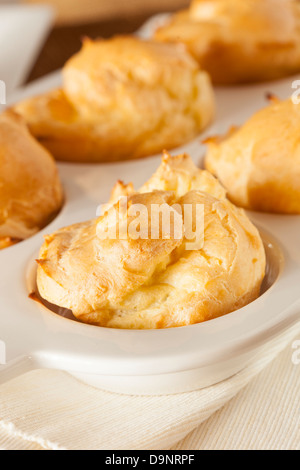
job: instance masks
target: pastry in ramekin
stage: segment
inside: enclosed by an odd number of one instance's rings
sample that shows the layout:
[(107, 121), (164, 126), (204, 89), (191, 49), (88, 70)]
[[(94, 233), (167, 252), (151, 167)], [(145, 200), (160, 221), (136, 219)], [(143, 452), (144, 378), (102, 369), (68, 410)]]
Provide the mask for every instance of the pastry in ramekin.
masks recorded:
[(287, 214), (300, 214), (300, 148), (299, 139), (300, 117), (300, 107), (290, 99), (281, 102), (273, 97), (271, 105), (259, 111), (240, 128), (233, 128), (224, 136), (207, 139), (208, 150), (205, 160), (206, 169), (217, 176), (228, 192), (228, 196), (233, 203), (247, 209), (258, 211)]
[(271, 80), (290, 75), (300, 71), (300, 2), (293, 0), (193, 0), (189, 9), (174, 15), (166, 25), (158, 29), (155, 34), (155, 39), (162, 42), (180, 42), (184, 43), (203, 69), (207, 71), (215, 84), (232, 84)]
[(6, 248), (33, 235), (47, 224), (61, 208), (63, 200), (63, 192), (55, 162), (53, 158), (30, 134), (22, 118), (10, 110), (0, 115), (0, 249)]
[(81, 51), (69, 60), (63, 70), (63, 87), (16, 105), (15, 109), (24, 116), (34, 136), (59, 160), (77, 162), (99, 162), (132, 159), (160, 153), (164, 148), (169, 149), (179, 146), (194, 138), (212, 121), (214, 114), (214, 95), (208, 74), (200, 69), (198, 63), (192, 58), (183, 45), (170, 45), (144, 41), (134, 37), (116, 37), (109, 40), (85, 40)]
[[(184, 326), (210, 320), (241, 308), (258, 297), (265, 272), (266, 259), (263, 244), (258, 231), (252, 224), (243, 210), (237, 208), (226, 199), (224, 189), (212, 175), (197, 168), (187, 155), (172, 157), (165, 154), (162, 164), (156, 173), (138, 192), (133, 187), (118, 183), (102, 217), (62, 229), (47, 237), (41, 249), (38, 262), (37, 283), (40, 296), (51, 304), (71, 310), (76, 318), (83, 322), (104, 327), (131, 329), (152, 329)], [(175, 223), (168, 228), (160, 218), (153, 215), (153, 209), (161, 206)], [(146, 208), (146, 216), (137, 223), (134, 211), (138, 210), (142, 215)], [(130, 231), (131, 223), (140, 230), (140, 238)], [(198, 222), (201, 235), (198, 240), (197, 229)], [(190, 231), (185, 220), (191, 220)]]

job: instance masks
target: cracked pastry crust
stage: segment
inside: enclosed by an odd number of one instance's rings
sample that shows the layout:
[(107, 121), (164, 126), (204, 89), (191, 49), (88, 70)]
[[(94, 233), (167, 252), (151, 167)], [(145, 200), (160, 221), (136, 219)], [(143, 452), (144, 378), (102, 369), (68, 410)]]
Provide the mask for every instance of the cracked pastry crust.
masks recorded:
[(206, 168), (217, 177), (228, 191), (228, 195), (231, 201), (237, 205), (252, 210), (288, 214), (300, 214), (300, 153), (299, 140), (300, 110), (299, 105), (293, 103), (291, 99), (282, 102), (272, 97), (272, 104), (252, 116), (241, 128), (231, 129), (227, 135), (213, 138), (207, 140), (208, 149), (205, 161)]
[(214, 83), (219, 84), (232, 84), (271, 80), (297, 73), (300, 69), (300, 1), (294, 0), (193, 0), (189, 9), (175, 14), (167, 24), (156, 31), (155, 39), (162, 42), (181, 42), (185, 44), (190, 52), (198, 61), (201, 67), (209, 73)]
[(82, 50), (68, 61), (63, 70), (63, 88), (45, 94), (19, 103), (15, 108), (26, 120), (34, 136), (59, 160), (77, 162), (96, 162), (132, 159), (160, 153), (164, 148), (171, 149), (183, 144), (194, 138), (212, 121), (214, 114), (214, 95), (208, 74), (200, 70), (199, 66), (182, 45), (166, 45), (124, 36), (108, 40), (84, 41)]
[[(110, 205), (102, 217), (65, 228), (47, 237), (41, 249), (38, 262), (37, 283), (41, 297), (51, 303), (64, 308), (71, 309), (76, 318), (83, 322), (104, 327), (134, 329), (149, 329), (179, 327), (209, 320), (236, 310), (257, 298), (265, 272), (265, 252), (259, 233), (242, 210), (235, 207), (226, 199), (224, 190), (213, 176), (207, 172), (197, 169), (187, 155), (172, 158), (165, 153), (162, 164), (152, 178), (138, 191), (119, 182), (113, 192)], [(186, 204), (204, 204), (204, 244), (191, 251), (187, 250), (187, 240), (185, 232), (178, 236), (171, 230), (167, 238), (159, 222), (147, 219), (148, 229), (158, 228), (159, 237), (155, 239), (105, 239), (100, 235), (115, 223), (114, 210), (119, 215), (119, 227), (133, 216), (128, 212), (132, 204), (144, 204), (148, 209), (153, 204), (163, 204), (174, 211), (174, 203), (183, 208), (182, 215), (178, 210), (179, 224), (183, 221)], [(123, 193), (128, 197), (128, 203), (122, 206), (119, 200)]]
[(45, 226), (60, 209), (63, 201), (63, 193), (54, 159), (30, 134), (22, 118), (11, 111), (7, 111), (0, 116), (0, 250), (8, 247), (32, 235)]

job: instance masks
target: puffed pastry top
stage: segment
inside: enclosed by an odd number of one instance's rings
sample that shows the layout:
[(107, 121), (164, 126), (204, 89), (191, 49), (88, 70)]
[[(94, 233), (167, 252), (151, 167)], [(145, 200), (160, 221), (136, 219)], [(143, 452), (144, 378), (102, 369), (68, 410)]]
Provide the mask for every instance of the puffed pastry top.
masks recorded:
[(189, 9), (174, 15), (166, 25), (158, 29), (155, 35), (156, 40), (164, 42), (181, 42), (185, 44), (204, 70), (208, 71), (214, 83), (221, 84), (232, 84), (275, 79), (296, 73), (300, 70), (300, 2), (296, 0), (193, 0)]
[(0, 115), (0, 249), (5, 248), (32, 235), (45, 226), (60, 209), (63, 201), (63, 193), (54, 159), (30, 134), (22, 118), (10, 110)]
[(197, 62), (192, 58), (183, 45), (166, 45), (127, 36), (104, 40), (84, 40), (82, 50), (68, 61), (63, 70), (63, 87), (21, 103), (16, 106), (17, 111), (24, 116), (33, 134), (60, 160), (78, 162), (96, 162), (132, 159), (159, 153), (165, 148), (174, 148), (196, 137), (211, 121), (214, 115), (214, 97), (209, 77), (206, 72), (201, 71)]
[(292, 98), (282, 102), (273, 97), (271, 104), (257, 113), (240, 128), (233, 128), (224, 136), (212, 138), (207, 140), (208, 149), (205, 161), (205, 165), (208, 170), (218, 177), (222, 184), (227, 188), (229, 197), (235, 204), (248, 209), (275, 213), (300, 214), (300, 143), (299, 139), (300, 119), (300, 105), (293, 103)]
[[(173, 158), (165, 154), (161, 165), (152, 178), (137, 193), (131, 185), (127, 186), (119, 182), (113, 191), (111, 200), (100, 218), (65, 228), (47, 237), (41, 249), (38, 264), (37, 283), (40, 295), (50, 303), (71, 310), (78, 320), (102, 327), (133, 329), (151, 329), (183, 326), (205, 321), (231, 312), (249, 303), (258, 297), (265, 272), (265, 252), (259, 233), (242, 210), (235, 207), (226, 199), (224, 190), (213, 176), (207, 172), (197, 169), (189, 157), (184, 155)], [(131, 208), (142, 206), (148, 210), (145, 220), (148, 236), (154, 229), (156, 236), (140, 238), (132, 236), (128, 228), (136, 220)], [(163, 204), (170, 216), (184, 230), (177, 232), (175, 222), (167, 231), (160, 219), (149, 215), (154, 205)], [(193, 233), (186, 231), (185, 214), (190, 208), (199, 218), (192, 218)], [(117, 228), (120, 235), (126, 226), (125, 237), (104, 237), (109, 229)], [(199, 221), (203, 230), (201, 241), (196, 239), (197, 225)], [(197, 205), (203, 209), (202, 214), (197, 212)], [(122, 195), (126, 196), (126, 203), (122, 202)]]

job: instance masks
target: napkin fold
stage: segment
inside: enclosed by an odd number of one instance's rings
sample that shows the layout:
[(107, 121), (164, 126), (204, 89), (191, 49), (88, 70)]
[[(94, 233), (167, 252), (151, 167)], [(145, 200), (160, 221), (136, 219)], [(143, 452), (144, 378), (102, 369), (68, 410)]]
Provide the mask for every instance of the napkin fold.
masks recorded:
[(81, 382), (64, 372), (42, 370), (31, 372), (0, 387), (0, 448), (11, 450), (130, 450), (185, 449), (194, 450), (202, 448), (277, 448), (299, 448), (300, 442), (299, 428), (300, 420), (299, 392), (300, 380), (300, 366), (293, 364), (292, 340), (300, 334), (300, 323), (268, 344), (264, 355), (253, 361), (248, 367), (229, 379), (203, 390), (176, 395), (154, 396), (133, 396), (116, 394), (96, 389)]

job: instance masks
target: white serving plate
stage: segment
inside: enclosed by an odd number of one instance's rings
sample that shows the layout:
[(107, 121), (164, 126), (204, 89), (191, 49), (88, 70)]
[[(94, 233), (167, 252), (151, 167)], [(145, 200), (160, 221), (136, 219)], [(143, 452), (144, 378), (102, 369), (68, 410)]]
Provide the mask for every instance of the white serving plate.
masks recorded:
[(11, 4), (16, 2), (4, 2), (0, 0), (0, 80), (4, 81), (6, 85), (8, 95), (17, 87), (23, 83), (34, 63), (46, 36), (52, 24), (54, 15), (52, 9), (47, 6), (32, 6)]
[[(225, 316), (205, 323), (180, 328), (147, 331), (111, 329), (85, 325), (59, 316), (27, 297), (35, 287), (35, 263), (44, 235), (69, 224), (95, 217), (97, 206), (108, 199), (111, 189), (116, 180), (132, 181), (138, 187), (154, 172), (160, 162), (160, 156), (123, 163), (91, 165), (58, 164), (66, 195), (66, 203), (58, 217), (45, 229), (30, 239), (0, 252), (0, 339), (6, 344), (6, 364), (0, 366), (0, 384), (31, 369), (42, 368), (65, 370), (84, 381), (100, 388), (122, 393), (148, 394), (176, 393), (194, 390), (211, 385), (231, 376), (244, 368), (256, 356), (264, 354), (270, 341), (300, 321), (300, 248), (300, 216), (282, 216), (254, 213), (249, 213), (250, 218), (258, 225), (264, 239), (268, 257), (267, 289), (259, 299), (244, 308)], [(289, 97), (292, 91), (291, 85), (296, 76), (283, 80), (258, 85), (216, 89), (217, 107), (217, 120), (201, 137), (172, 153), (188, 152), (197, 164), (201, 162), (205, 149), (201, 143), (202, 138), (208, 135), (226, 131), (231, 125), (242, 124), (253, 112), (266, 105), (265, 94), (271, 92), (282, 98)], [(59, 72), (14, 94), (13, 101), (43, 92), (60, 84)]]

